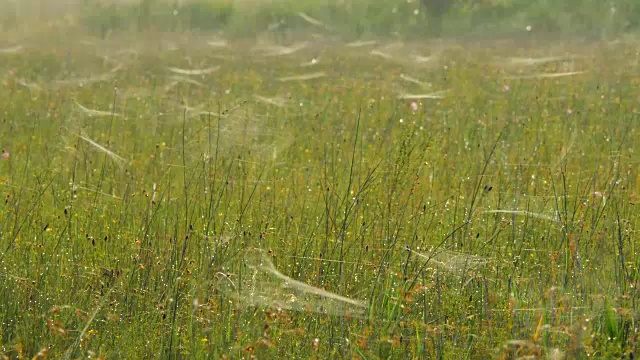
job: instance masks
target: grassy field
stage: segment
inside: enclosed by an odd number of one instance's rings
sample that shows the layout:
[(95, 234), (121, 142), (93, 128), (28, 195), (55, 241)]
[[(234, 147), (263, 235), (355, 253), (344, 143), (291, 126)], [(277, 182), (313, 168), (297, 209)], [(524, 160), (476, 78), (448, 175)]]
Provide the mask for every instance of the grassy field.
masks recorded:
[(191, 358), (360, 358), (497, 359), (638, 358), (639, 210), (640, 193), (638, 111), (640, 105), (638, 41), (626, 39), (615, 42), (554, 44), (526, 41), (467, 43), (456, 41), (349, 43), (319, 38), (279, 46), (265, 40), (231, 42), (209, 36), (148, 33), (104, 40), (78, 34), (49, 32), (40, 36), (3, 39), (0, 45), (1, 116), (0, 161), (0, 355), (7, 358), (102, 359)]

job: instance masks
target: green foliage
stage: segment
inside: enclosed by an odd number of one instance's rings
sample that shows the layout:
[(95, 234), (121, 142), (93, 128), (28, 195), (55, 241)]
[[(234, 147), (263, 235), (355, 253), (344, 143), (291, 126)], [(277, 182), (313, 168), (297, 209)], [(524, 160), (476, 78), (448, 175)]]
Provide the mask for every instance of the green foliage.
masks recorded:
[[(242, 36), (253, 35), (272, 29), (293, 32), (319, 32), (336, 33), (349, 37), (356, 37), (376, 35), (414, 37), (424, 35), (456, 35), (463, 34), (508, 35), (519, 32), (524, 34), (526, 26), (531, 26), (536, 32), (578, 35), (585, 37), (605, 37), (638, 29), (640, 14), (640, 6), (633, 0), (607, 1), (580, 1), (576, 0), (554, 1), (490, 0), (459, 0), (448, 6), (439, 6), (436, 1), (366, 0), (341, 1), (329, 0), (323, 2), (282, 0), (250, 2), (227, 0), (194, 0), (178, 4), (145, 0), (138, 4), (90, 3), (80, 13), (84, 23), (91, 29), (98, 33), (129, 28), (140, 30), (152, 28), (167, 31), (185, 30), (214, 31), (225, 31), (231, 36)], [(312, 24), (300, 17), (301, 12), (327, 25)]]
[(83, 22), (92, 30), (103, 34), (109, 31), (130, 29), (139, 30), (158, 29), (164, 31), (191, 31), (195, 30), (206, 31), (213, 31), (223, 29), (229, 22), (235, 11), (231, 1), (210, 1), (188, 2), (180, 6), (174, 6), (151, 0), (145, 0), (138, 4), (125, 5), (114, 3), (100, 3), (92, 5), (83, 11)]

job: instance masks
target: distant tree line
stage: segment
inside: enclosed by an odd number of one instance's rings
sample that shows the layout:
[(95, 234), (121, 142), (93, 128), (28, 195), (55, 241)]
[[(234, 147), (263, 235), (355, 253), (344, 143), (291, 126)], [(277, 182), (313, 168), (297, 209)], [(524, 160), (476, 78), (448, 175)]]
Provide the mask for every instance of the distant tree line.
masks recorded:
[(421, 0), (414, 1), (400, 0), (274, 0), (267, 2), (248, 3), (225, 0), (196, 0), (177, 2), (144, 0), (136, 3), (106, 3), (87, 0), (85, 9), (80, 13), (83, 23), (93, 30), (103, 33), (115, 30), (155, 28), (168, 31), (192, 30), (207, 31), (224, 31), (231, 35), (245, 36), (276, 28), (300, 32), (306, 28), (318, 32), (318, 27), (301, 17), (301, 13), (327, 25), (326, 29), (331, 29), (346, 36), (386, 35), (427, 36), (453, 35), (468, 33), (492, 35), (520, 31), (530, 24), (536, 30), (592, 36), (614, 35), (619, 33), (637, 31), (640, 27), (640, 1), (634, 0)]

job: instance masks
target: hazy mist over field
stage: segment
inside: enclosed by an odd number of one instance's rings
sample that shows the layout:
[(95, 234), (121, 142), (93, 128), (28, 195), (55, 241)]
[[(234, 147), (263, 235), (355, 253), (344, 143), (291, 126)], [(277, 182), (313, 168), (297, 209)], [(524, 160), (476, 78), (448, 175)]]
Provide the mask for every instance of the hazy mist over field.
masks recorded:
[(13, 0), (2, 2), (0, 18), (6, 29), (43, 25), (47, 22), (56, 21), (57, 26), (82, 26), (92, 33), (104, 35), (113, 30), (211, 31), (222, 32), (228, 36), (243, 37), (269, 32), (314, 34), (320, 36), (349, 38), (374, 37), (388, 37), (403, 38), (468, 36), (485, 38), (534, 36), (612, 39), (619, 35), (636, 32), (640, 23), (640, 4), (632, 0), (597, 1), (593, 0), (528, 1), (522, 0), (269, 0), (181, 0), (173, 1), (151, 0)]

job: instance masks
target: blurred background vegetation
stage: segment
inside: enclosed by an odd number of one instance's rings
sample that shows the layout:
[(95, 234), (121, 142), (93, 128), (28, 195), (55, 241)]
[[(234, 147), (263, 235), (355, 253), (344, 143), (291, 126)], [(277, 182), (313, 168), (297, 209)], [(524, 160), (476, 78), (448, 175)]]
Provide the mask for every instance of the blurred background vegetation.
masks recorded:
[(127, 30), (188, 31), (221, 32), (230, 37), (248, 37), (268, 31), (283, 35), (316, 33), (351, 38), (381, 37), (468, 36), (486, 37), (527, 35), (532, 32), (539, 35), (562, 36), (607, 39), (623, 33), (636, 32), (640, 26), (640, 2), (636, 0), (334, 0), (193, 0), (189, 1), (137, 0), (118, 0), (108, 1), (86, 0), (13, 0), (4, 2), (0, 7), (3, 29), (25, 26), (27, 19), (48, 23), (86, 26), (91, 32), (105, 37), (115, 31)]

